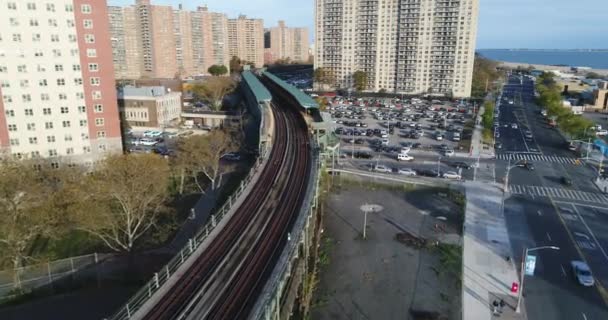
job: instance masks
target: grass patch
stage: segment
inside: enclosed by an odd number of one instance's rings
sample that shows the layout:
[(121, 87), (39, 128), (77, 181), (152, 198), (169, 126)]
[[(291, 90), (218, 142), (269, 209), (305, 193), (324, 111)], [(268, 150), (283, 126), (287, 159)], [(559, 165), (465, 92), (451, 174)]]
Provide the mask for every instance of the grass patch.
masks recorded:
[(459, 245), (445, 244), (441, 243), (434, 247), (434, 251), (439, 255), (439, 257), (441, 268), (438, 269), (439, 276), (444, 276), (455, 279), (459, 282), (462, 280), (462, 249)]

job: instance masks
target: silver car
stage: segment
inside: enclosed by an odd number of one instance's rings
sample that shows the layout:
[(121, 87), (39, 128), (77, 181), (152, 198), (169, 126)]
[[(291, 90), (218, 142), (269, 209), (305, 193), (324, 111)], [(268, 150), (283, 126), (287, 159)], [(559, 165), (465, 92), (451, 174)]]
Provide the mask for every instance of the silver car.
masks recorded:
[(581, 261), (571, 261), (572, 270), (576, 279), (580, 284), (584, 286), (589, 287), (594, 285), (594, 280), (593, 276), (589, 267), (585, 262)]

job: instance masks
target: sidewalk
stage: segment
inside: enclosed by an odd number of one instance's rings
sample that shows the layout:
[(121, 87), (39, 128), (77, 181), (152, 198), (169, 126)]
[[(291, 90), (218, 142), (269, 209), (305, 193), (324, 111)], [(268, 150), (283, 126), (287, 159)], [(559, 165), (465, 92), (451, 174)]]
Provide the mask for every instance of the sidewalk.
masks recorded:
[[(518, 315), (514, 312), (517, 302), (517, 294), (510, 293), (511, 283), (520, 281), (513, 260), (507, 261), (505, 257), (512, 257), (511, 247), (501, 206), (503, 193), (498, 184), (493, 184), (465, 181), (467, 203), (463, 239), (463, 319), (470, 320), (509, 319), (525, 319), (525, 311)], [(494, 300), (500, 301), (502, 298), (506, 304), (503, 314), (493, 315), (491, 306)]]
[(481, 105), (479, 111), (478, 116), (475, 120), (475, 126), (472, 137), (471, 144), (471, 150), (467, 156), (475, 159), (479, 158), (488, 159), (495, 157), (494, 148), (492, 147), (484, 150), (483, 147), (482, 135), (483, 127), (481, 124), (481, 115), (483, 115), (486, 109)]

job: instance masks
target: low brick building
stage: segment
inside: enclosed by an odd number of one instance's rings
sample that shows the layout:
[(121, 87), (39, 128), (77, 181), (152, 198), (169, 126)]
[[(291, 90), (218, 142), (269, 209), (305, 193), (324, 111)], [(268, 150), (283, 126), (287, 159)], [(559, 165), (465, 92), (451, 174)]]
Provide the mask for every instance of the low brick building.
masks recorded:
[(158, 128), (161, 129), (176, 125), (180, 122), (180, 118), (182, 109), (182, 101), (181, 92), (173, 92), (163, 86), (137, 87), (126, 86), (118, 89), (118, 102), (121, 118), (130, 127)]

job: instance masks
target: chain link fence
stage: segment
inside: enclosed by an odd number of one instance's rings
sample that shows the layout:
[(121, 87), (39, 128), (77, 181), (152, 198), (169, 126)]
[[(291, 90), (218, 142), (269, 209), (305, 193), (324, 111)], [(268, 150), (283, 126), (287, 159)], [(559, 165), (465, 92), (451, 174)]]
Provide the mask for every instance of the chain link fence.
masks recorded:
[[(78, 277), (83, 278), (91, 276), (90, 272), (85, 275), (82, 271), (105, 260), (114, 255), (110, 254), (102, 254), (95, 253), (87, 255), (74, 257), (23, 267), (11, 270), (0, 271), (0, 301), (2, 301), (16, 297), (20, 294), (30, 292), (36, 289), (52, 284), (57, 281), (64, 280), (68, 277), (74, 278)], [(92, 270), (93, 274), (97, 270)]]

